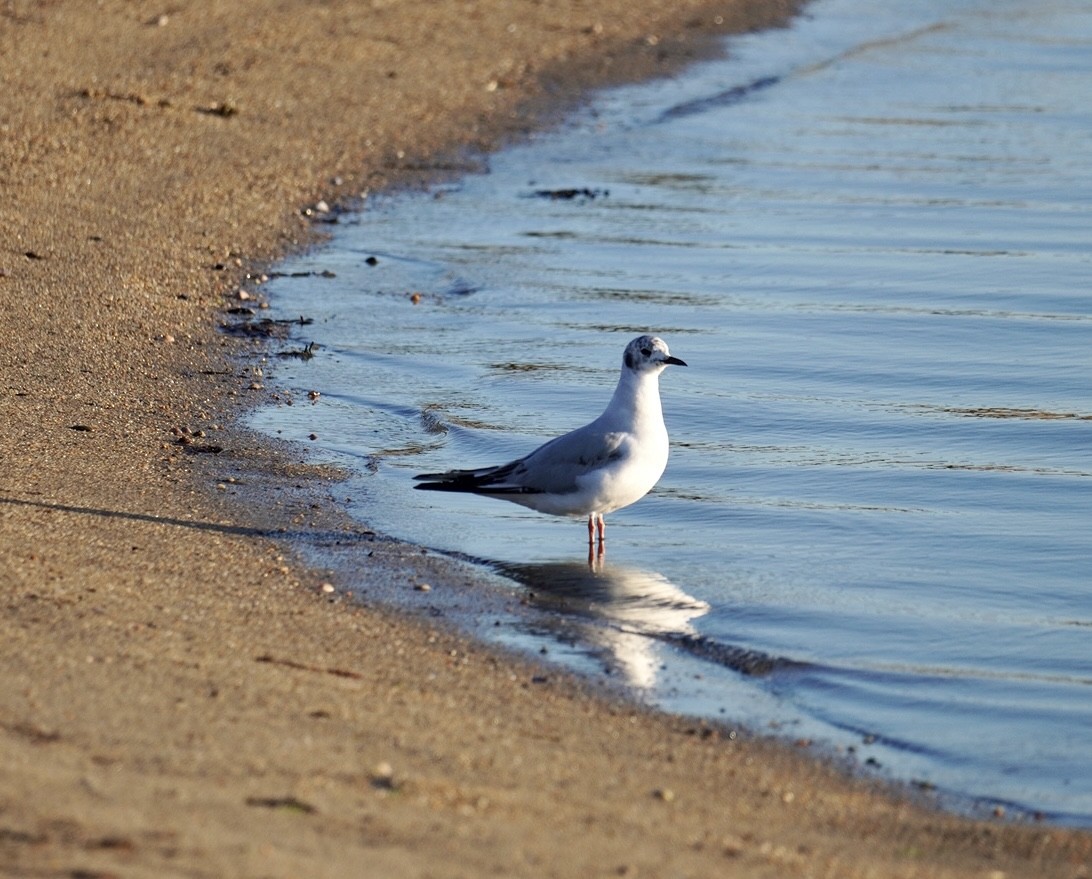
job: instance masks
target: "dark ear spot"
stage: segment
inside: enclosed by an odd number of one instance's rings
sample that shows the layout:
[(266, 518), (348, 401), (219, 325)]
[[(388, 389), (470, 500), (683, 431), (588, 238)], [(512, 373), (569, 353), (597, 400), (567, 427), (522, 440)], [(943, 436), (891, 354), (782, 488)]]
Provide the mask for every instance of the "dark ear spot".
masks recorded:
[(636, 368), (636, 360), (632, 351), (627, 348), (624, 353), (624, 365), (631, 370)]

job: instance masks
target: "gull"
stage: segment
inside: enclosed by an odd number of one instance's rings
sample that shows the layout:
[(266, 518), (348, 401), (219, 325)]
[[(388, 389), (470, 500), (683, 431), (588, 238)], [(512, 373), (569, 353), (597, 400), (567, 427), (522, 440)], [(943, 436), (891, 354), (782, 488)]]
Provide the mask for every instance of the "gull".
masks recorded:
[(619, 382), (605, 411), (591, 423), (551, 440), (522, 458), (497, 466), (416, 475), (416, 489), (473, 493), (509, 501), (543, 513), (562, 516), (587, 516), (589, 544), (593, 543), (597, 532), (600, 545), (606, 540), (604, 515), (636, 502), (652, 489), (666, 469), (669, 449), (668, 434), (663, 419), (659, 393), (659, 374), (670, 364), (686, 366), (684, 361), (670, 354), (667, 344), (658, 337), (643, 334), (626, 345)]

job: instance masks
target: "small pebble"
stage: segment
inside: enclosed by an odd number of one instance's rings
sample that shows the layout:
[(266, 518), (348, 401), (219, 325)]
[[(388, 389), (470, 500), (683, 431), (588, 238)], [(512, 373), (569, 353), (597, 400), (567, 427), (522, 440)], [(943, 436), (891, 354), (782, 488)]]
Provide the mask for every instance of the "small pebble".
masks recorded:
[(335, 588), (332, 584), (328, 583), (323, 583), (321, 587), (322, 592), (329, 594), (334, 592)]
[(420, 292), (415, 292), (411, 294), (410, 299), (411, 303), (415, 305), (419, 304), (422, 298)]
[(744, 853), (746, 849), (746, 845), (743, 839), (735, 836), (725, 836), (721, 842), (722, 852), (725, 857), (734, 858), (738, 857)]
[(242, 301), (247, 301), (251, 299), (251, 295), (248, 291), (244, 290), (240, 290), (238, 293), (238, 299)]
[(394, 770), (390, 763), (384, 761), (377, 764), (373, 771), (371, 780), (373, 787), (381, 790), (392, 791), (397, 789), (398, 785), (394, 776)]
[(314, 433), (310, 433), (312, 434), (309, 434), (309, 438), (312, 442), (318, 439), (318, 435)]
[(653, 792), (653, 796), (662, 801), (668, 803), (675, 801), (675, 792), (669, 788), (660, 788), (662, 789), (657, 789)]
[(308, 397), (313, 401), (317, 400), (320, 396), (320, 392), (316, 390), (312, 390), (308, 392)]
[(426, 583), (420, 583), (414, 587), (416, 591), (423, 592), (430, 592), (432, 588), (430, 584)]

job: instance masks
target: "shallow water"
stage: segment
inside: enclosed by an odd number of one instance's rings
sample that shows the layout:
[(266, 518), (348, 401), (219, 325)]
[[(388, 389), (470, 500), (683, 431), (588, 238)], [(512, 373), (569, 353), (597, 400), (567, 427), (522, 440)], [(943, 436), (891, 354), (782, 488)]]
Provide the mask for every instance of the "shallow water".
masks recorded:
[[(352, 510), (384, 533), (478, 560), (526, 601), (528, 613), (487, 629), (502, 641), (542, 648), (585, 671), (622, 677), (653, 703), (826, 742), (891, 775), (957, 796), (1092, 826), (1092, 104), (1092, 7), (1081, 0), (916, 0), (904, 4), (819, 0), (791, 28), (731, 40), (728, 59), (700, 65), (679, 78), (605, 93), (569, 126), (491, 158), (489, 171), (427, 192), (370, 200), (360, 216), (342, 217), (329, 246), (289, 263), (268, 286), (275, 316), (313, 317), (285, 347), (316, 342), (314, 359), (278, 362), (276, 375), (297, 400), (257, 414), (261, 429), (307, 442), (319, 456), (351, 467)], [(610, 516), (607, 558), (587, 564), (584, 526), (486, 499), (410, 491), (413, 472), (504, 462), (597, 415), (611, 393), (626, 340), (652, 329), (691, 367), (668, 369), (660, 383), (673, 454), (660, 486), (640, 503)], [(536, 192), (586, 188), (570, 199)]]

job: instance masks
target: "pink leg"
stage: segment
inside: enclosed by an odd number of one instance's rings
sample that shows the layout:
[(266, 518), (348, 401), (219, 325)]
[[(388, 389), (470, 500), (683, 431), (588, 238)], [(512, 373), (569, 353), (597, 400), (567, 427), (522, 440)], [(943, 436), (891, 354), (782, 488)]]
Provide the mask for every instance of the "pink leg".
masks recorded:
[(588, 525), (589, 545), (594, 544), (595, 530), (595, 514), (590, 514), (588, 521)]
[(605, 542), (605, 520), (601, 513), (598, 517), (597, 525), (598, 539), (600, 543)]

